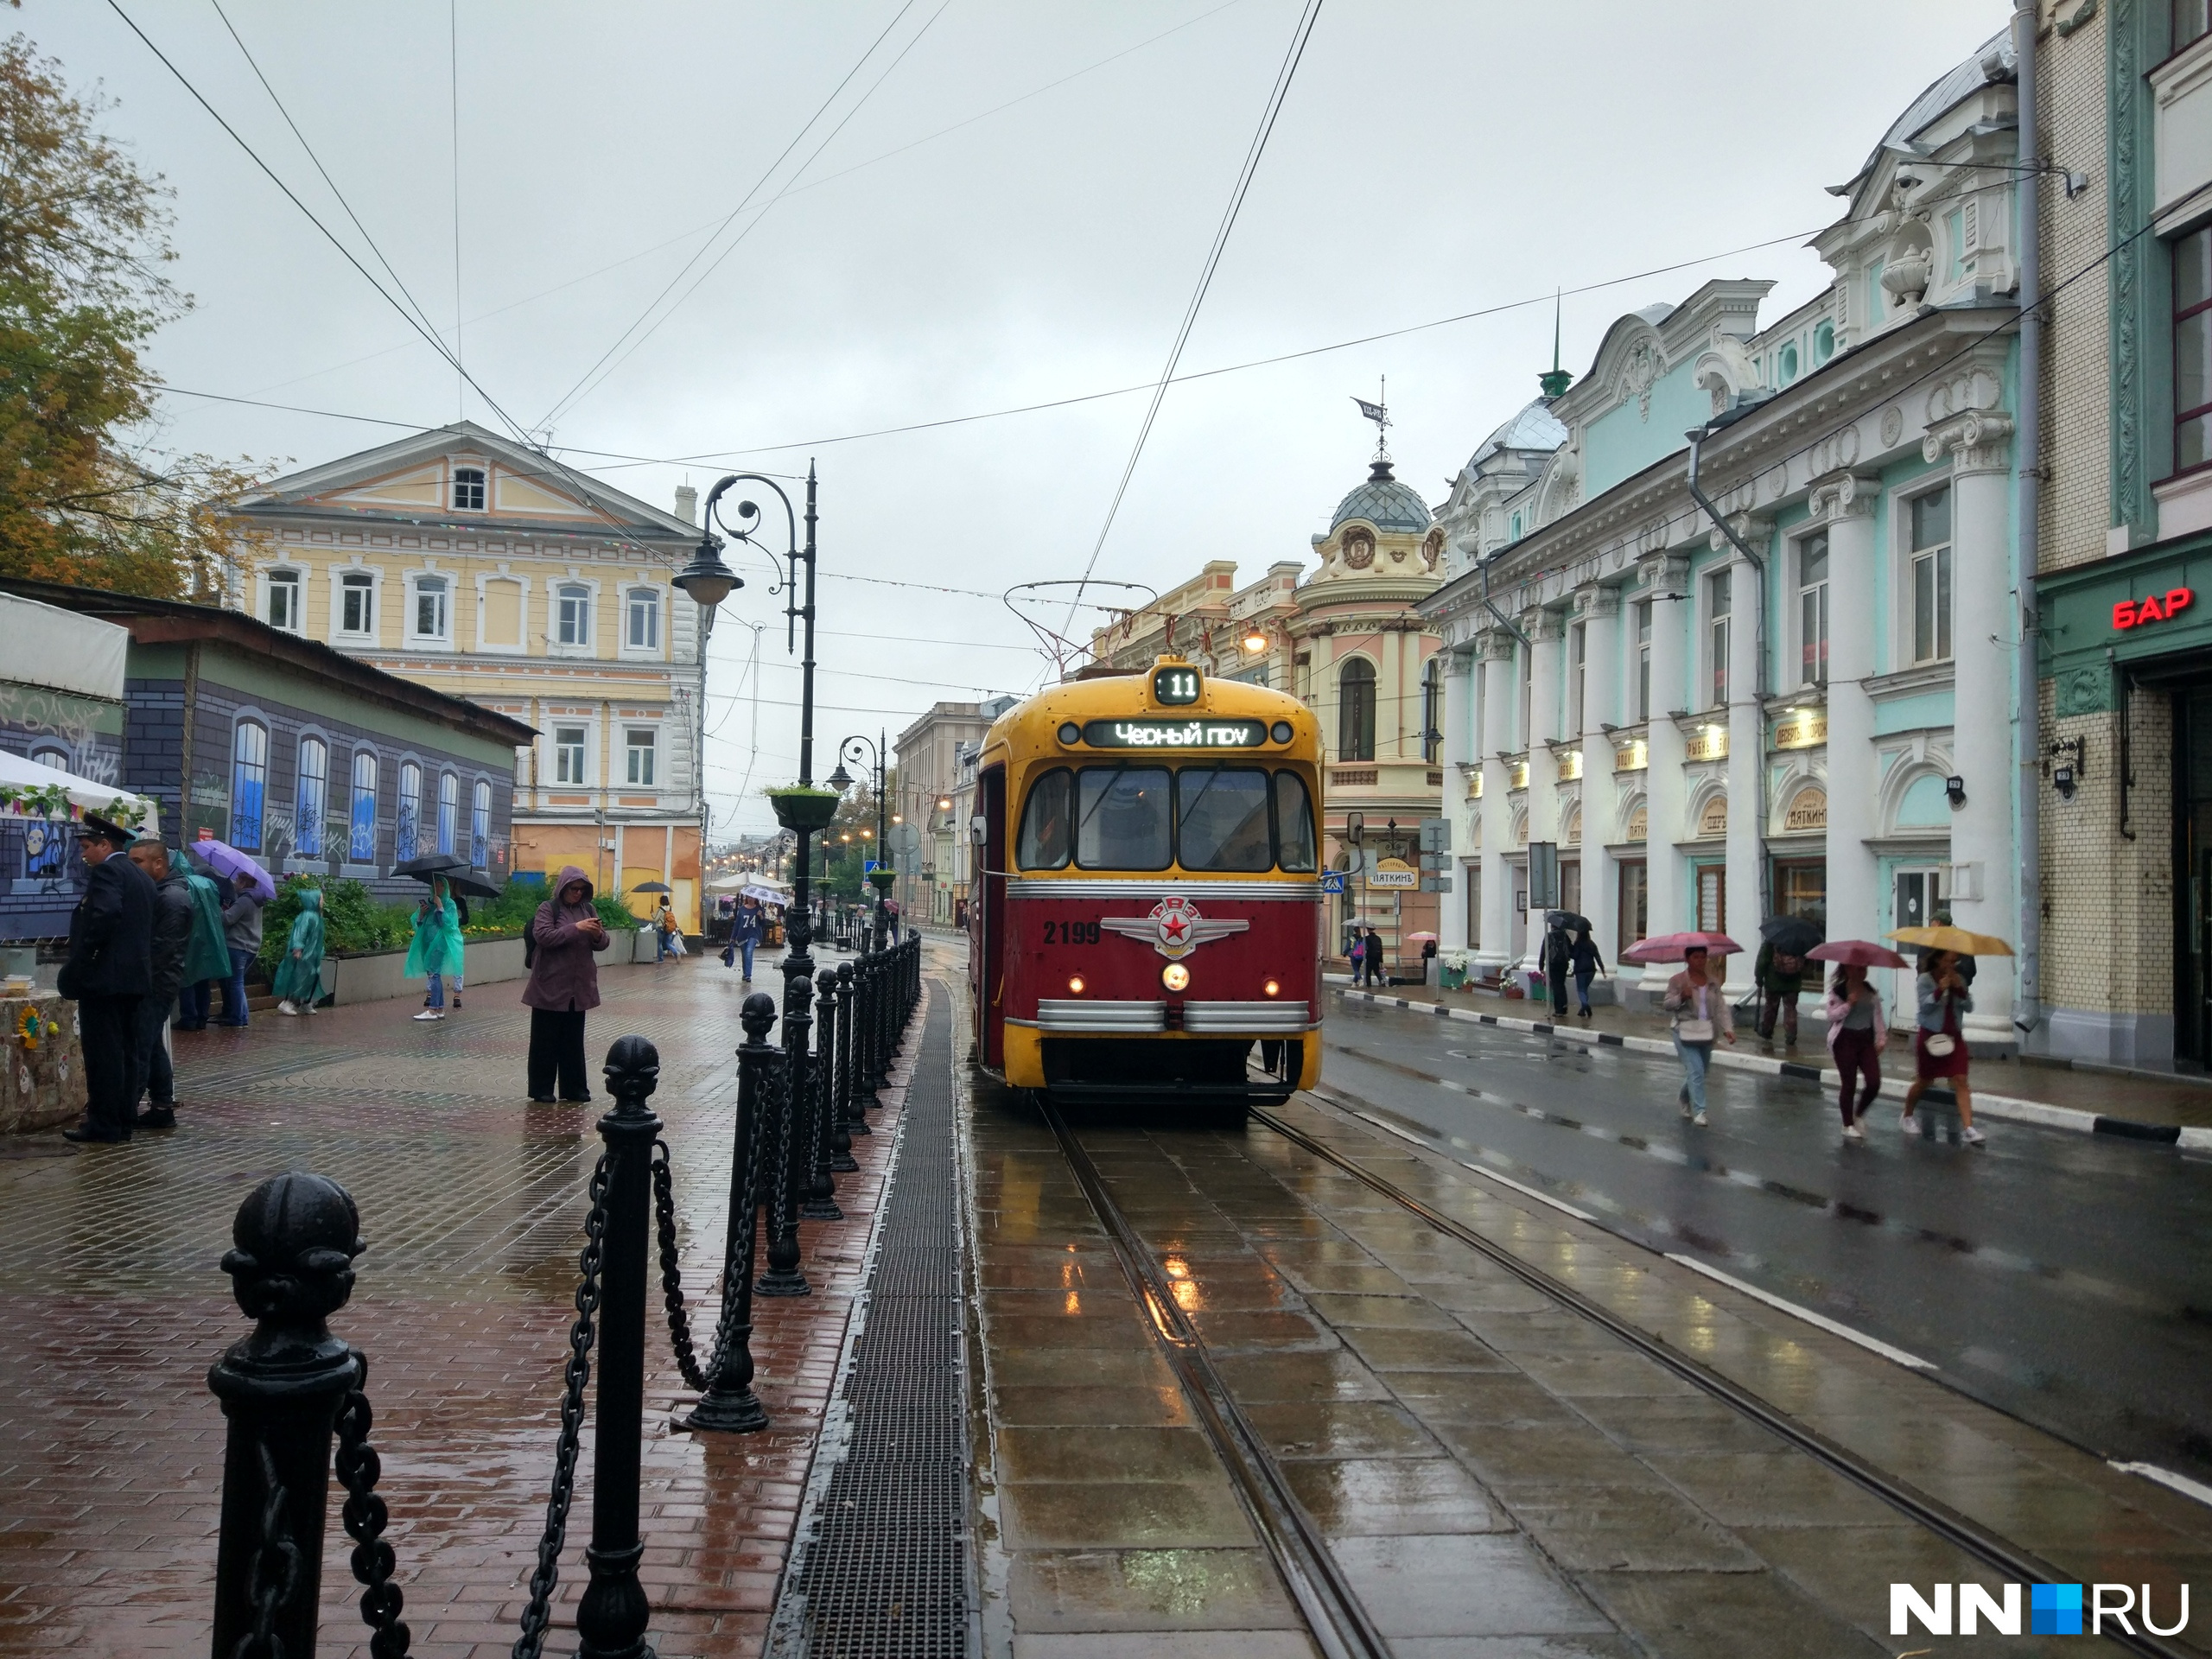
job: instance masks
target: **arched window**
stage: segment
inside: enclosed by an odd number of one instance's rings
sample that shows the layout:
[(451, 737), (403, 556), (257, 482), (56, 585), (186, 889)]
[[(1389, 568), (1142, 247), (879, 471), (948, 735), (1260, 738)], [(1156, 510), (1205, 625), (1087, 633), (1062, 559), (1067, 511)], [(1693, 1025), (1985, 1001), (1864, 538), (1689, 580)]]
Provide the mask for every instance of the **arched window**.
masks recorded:
[(378, 775), (378, 758), (372, 750), (357, 749), (353, 760), (350, 810), (349, 858), (356, 863), (372, 863), (376, 855)]
[[(23, 820), (24, 874), (27, 879), (44, 879), (60, 876), (67, 868), (73, 849), (73, 840), (67, 825), (26, 817)], [(73, 757), (64, 747), (42, 744), (33, 748), (31, 760), (61, 772), (73, 772)]]
[(422, 769), (416, 762), (407, 761), (402, 764), (399, 774), (395, 858), (404, 862), (416, 857), (422, 799)]
[(1375, 666), (1368, 659), (1355, 657), (1348, 660), (1339, 673), (1339, 709), (1338, 760), (1348, 761), (1375, 760), (1376, 698)]
[(296, 632), (302, 627), (302, 587), (301, 573), (294, 569), (271, 569), (268, 575), (266, 622), (277, 630)]
[(474, 785), (473, 794), (471, 846), (471, 866), (479, 869), (488, 868), (488, 858), (492, 803), (492, 789), (489, 781), (480, 779)]
[(241, 850), (259, 850), (262, 846), (267, 770), (268, 728), (252, 721), (240, 721), (235, 728), (230, 843)]
[(556, 590), (556, 639), (559, 645), (572, 646), (585, 646), (590, 644), (590, 589), (580, 584), (563, 584)]
[(323, 826), (327, 795), (327, 750), (321, 739), (304, 735), (300, 741), (297, 755), (294, 844), (299, 856), (315, 858), (323, 856)]
[(442, 773), (439, 781), (436, 829), (437, 832), (436, 852), (444, 856), (454, 853), (457, 825), (458, 784), (454, 773)]
[(632, 588), (626, 595), (626, 647), (634, 650), (658, 650), (659, 646), (660, 595), (652, 588)]

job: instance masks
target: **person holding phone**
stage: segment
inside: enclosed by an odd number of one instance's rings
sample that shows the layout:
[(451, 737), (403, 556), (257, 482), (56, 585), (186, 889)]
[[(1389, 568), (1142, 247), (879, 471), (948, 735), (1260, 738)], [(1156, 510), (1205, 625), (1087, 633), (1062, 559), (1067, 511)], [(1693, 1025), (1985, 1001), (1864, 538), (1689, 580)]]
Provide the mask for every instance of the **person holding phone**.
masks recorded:
[(1921, 955), (1916, 984), (1916, 1077), (1904, 1098), (1899, 1127), (1909, 1132), (1916, 1128), (1916, 1106), (1931, 1081), (1947, 1080), (1954, 1090), (1961, 1125), (1961, 1141), (1968, 1145), (1981, 1145), (1986, 1136), (1974, 1126), (1968, 1077), (1968, 1054), (1961, 1024), (1961, 1014), (1973, 1010), (1974, 1003), (1958, 952), (1932, 950)]
[(595, 953), (607, 949), (609, 935), (596, 910), (593, 882), (580, 868), (571, 865), (561, 869), (552, 897), (541, 904), (530, 925), (533, 949), (530, 975), (522, 1001), (533, 1011), (527, 1067), (528, 1095), (533, 1103), (554, 1103), (556, 1083), (561, 1102), (583, 1103), (590, 1100), (584, 1044), (586, 1014), (598, 1004)]

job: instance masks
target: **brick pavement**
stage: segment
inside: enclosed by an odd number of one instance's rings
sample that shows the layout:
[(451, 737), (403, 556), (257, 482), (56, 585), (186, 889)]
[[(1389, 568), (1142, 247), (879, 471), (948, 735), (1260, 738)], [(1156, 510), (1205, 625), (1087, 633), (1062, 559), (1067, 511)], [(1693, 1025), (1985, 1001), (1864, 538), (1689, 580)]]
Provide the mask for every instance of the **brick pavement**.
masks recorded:
[[(521, 1086), (527, 1021), (517, 983), (469, 990), (467, 1010), (440, 1024), (414, 1022), (407, 1001), (328, 1010), (311, 1020), (258, 1018), (248, 1031), (177, 1035), (181, 1128), (117, 1147), (69, 1148), (53, 1136), (0, 1141), (0, 1656), (205, 1652), (225, 1424), (204, 1380), (207, 1366), (247, 1328), (217, 1267), (238, 1201), (268, 1174), (307, 1168), (343, 1182), (359, 1202), (367, 1247), (353, 1299), (332, 1326), (370, 1357), (370, 1394), (415, 1650), (442, 1658), (508, 1653), (543, 1519), (597, 1113), (604, 1107), (528, 1107)], [(838, 1178), (845, 1221), (802, 1227), (811, 1298), (757, 1303), (753, 1347), (770, 1431), (746, 1437), (695, 1437), (670, 1427), (671, 1408), (688, 1402), (658, 1319), (648, 1332), (644, 1577), (654, 1601), (652, 1638), (664, 1659), (757, 1653), (765, 1633), (863, 1262), (893, 1134), (855, 1141), (861, 1173)], [(711, 1330), (724, 1230), (741, 987), (709, 958), (604, 969), (588, 1045), (595, 1065), (618, 1035), (645, 1034), (662, 1052), (658, 1109), (673, 1149), (682, 1257), (696, 1329)], [(367, 1654), (334, 1507), (324, 1578), (324, 1655)], [(550, 1652), (570, 1644), (590, 1492), (588, 1430)], [(894, 1085), (874, 1122), (894, 1131), (903, 1089)]]

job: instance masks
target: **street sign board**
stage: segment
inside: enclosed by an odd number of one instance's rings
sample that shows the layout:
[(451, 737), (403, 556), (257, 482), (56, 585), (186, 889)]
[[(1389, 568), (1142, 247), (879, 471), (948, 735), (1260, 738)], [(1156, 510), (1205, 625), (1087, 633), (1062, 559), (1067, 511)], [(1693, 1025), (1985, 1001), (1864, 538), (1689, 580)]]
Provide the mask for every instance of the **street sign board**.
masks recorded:
[(1427, 817), (1420, 822), (1420, 849), (1425, 853), (1441, 853), (1451, 849), (1451, 821), (1445, 817)]
[(1378, 861), (1365, 877), (1368, 887), (1376, 889), (1418, 890), (1420, 878), (1418, 871), (1401, 860), (1388, 857)]
[(1449, 893), (1453, 891), (1453, 877), (1448, 874), (1423, 876), (1421, 880), (1421, 892)]
[(1346, 890), (1347, 878), (1345, 873), (1332, 871), (1323, 873), (1320, 884), (1322, 892), (1328, 894), (1341, 894)]

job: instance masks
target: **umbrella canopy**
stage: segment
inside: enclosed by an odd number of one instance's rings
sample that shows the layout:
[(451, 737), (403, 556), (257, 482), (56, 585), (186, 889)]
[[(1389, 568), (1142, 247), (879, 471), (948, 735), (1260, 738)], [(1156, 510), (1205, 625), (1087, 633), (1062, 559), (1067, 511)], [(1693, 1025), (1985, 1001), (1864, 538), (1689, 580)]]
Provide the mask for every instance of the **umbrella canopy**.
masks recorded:
[(1559, 928), (1571, 934), (1592, 928), (1592, 925), (1586, 916), (1560, 909), (1546, 911), (1545, 921), (1548, 927)]
[(251, 889), (264, 904), (276, 898), (276, 884), (266, 868), (248, 855), (219, 840), (204, 838), (187, 843), (185, 850), (197, 856), (218, 874), (230, 879), (234, 884)]
[(393, 866), (393, 874), (411, 877), (429, 885), (433, 876), (444, 875), (453, 893), (493, 899), (499, 896), (498, 889), (467, 874), (470, 867), (465, 860), (450, 854), (432, 854), (402, 861)]
[(668, 885), (657, 881), (649, 881), (636, 885), (631, 892), (644, 893), (669, 893), (673, 891)]
[(1740, 953), (1743, 947), (1722, 932), (1689, 931), (1649, 937), (1635, 944), (1621, 953), (1619, 961), (1635, 965), (1683, 961), (1690, 950), (1702, 948), (1717, 956)]
[(781, 906), (789, 905), (793, 898), (790, 889), (755, 880), (748, 882), (740, 888), (741, 896), (753, 899), (762, 903)]
[(1436, 933), (1429, 931), (1415, 931), (1404, 936), (1408, 942), (1419, 943), (1437, 941), (1439, 937)]
[(1885, 936), (1902, 944), (1925, 949), (1948, 951), (1972, 956), (2012, 956), (2015, 953), (2008, 943), (1993, 936), (1980, 934), (1950, 925), (1899, 929)]
[(1819, 923), (1798, 914), (1770, 916), (1760, 925), (1761, 937), (1772, 944), (1777, 954), (1799, 957), (1808, 956), (1825, 938), (1825, 928)]
[(1906, 959), (1895, 951), (1877, 943), (1855, 938), (1821, 943), (1803, 953), (1810, 959), (1867, 967), (1904, 968), (1910, 965)]

